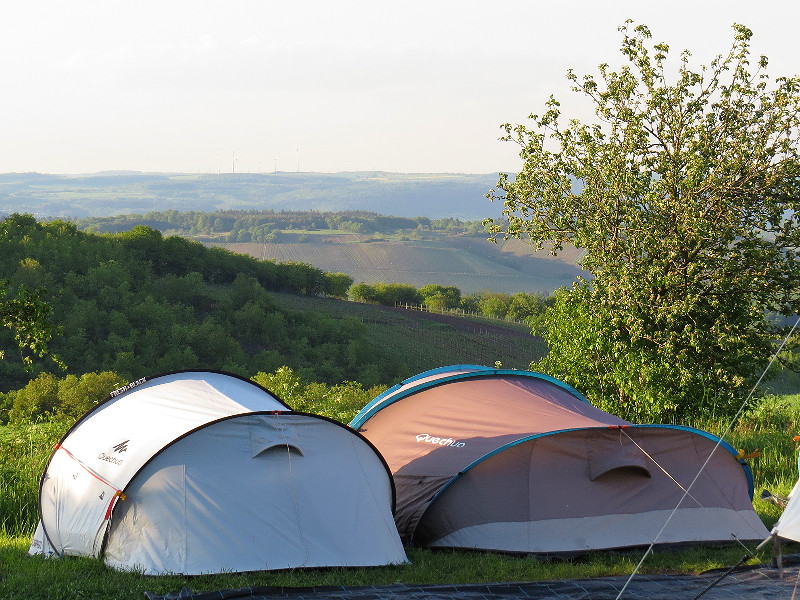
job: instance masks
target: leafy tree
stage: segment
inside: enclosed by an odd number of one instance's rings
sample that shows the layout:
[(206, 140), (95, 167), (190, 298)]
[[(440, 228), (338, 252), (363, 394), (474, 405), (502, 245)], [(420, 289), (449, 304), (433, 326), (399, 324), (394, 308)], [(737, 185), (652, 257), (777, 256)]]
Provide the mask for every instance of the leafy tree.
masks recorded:
[(539, 248), (547, 246), (556, 254), (569, 244), (586, 250), (581, 264), (592, 276), (559, 293), (543, 324), (551, 353), (534, 367), (566, 379), (599, 405), (629, 417), (684, 418), (712, 408), (719, 414), (732, 414), (760, 375), (769, 358), (779, 327), (768, 315), (789, 315), (797, 312), (800, 263), (798, 120), (800, 116), (799, 79), (791, 78), (768, 79), (766, 56), (750, 65), (750, 29), (735, 24), (731, 50), (700, 69), (690, 68), (690, 52), (683, 52), (677, 68), (668, 62), (669, 46), (651, 43), (648, 27), (623, 25), (621, 51), (627, 61), (619, 70), (600, 64), (600, 76), (567, 74), (575, 90), (595, 105), (596, 122), (563, 121), (559, 101), (551, 97), (542, 116), (530, 115), (531, 126), (505, 124), (506, 140), (519, 143), (524, 166), (514, 179), (504, 174), (488, 197), (503, 201), (507, 227), (494, 223), (493, 235), (525, 238)]
[(444, 286), (436, 284), (428, 284), (419, 288), (418, 292), (425, 306), (433, 310), (439, 310), (456, 308), (460, 307), (461, 293), (459, 289), (453, 286)]
[[(22, 359), (27, 369), (31, 368), (33, 363), (33, 356), (43, 357), (49, 354), (48, 344), (56, 329), (50, 318), (51, 306), (42, 299), (45, 293), (44, 287), (32, 292), (24, 286), (14, 288), (9, 280), (0, 280), (0, 325), (13, 331), (15, 341), (22, 353)], [(64, 366), (57, 357), (50, 355), (59, 366)], [(5, 358), (4, 349), (0, 348), (0, 359)]]
[(79, 418), (95, 405), (106, 398), (114, 390), (125, 385), (129, 382), (112, 372), (106, 371), (99, 373), (93, 372), (84, 374), (79, 377), (68, 375), (58, 382), (58, 397), (59, 403), (57, 412), (74, 419)]
[(348, 289), (352, 286), (354, 279), (348, 275), (340, 272), (334, 273), (328, 273), (324, 273), (325, 281), (325, 293), (331, 296), (342, 298), (346, 298), (348, 293)]
[(126, 380), (111, 372), (101, 373), (87, 373), (81, 376), (69, 375), (60, 379), (50, 373), (41, 373), (24, 387), (18, 390), (9, 392), (4, 395), (9, 409), (6, 416), (0, 408), (0, 423), (8, 422), (19, 423), (43, 417), (63, 416), (72, 423), (97, 403), (105, 398), (114, 390), (126, 384)]
[(378, 303), (387, 306), (395, 306), (398, 304), (418, 304), (421, 300), (416, 288), (409, 284), (395, 283), (386, 283), (380, 282), (374, 285)]
[(378, 303), (378, 295), (375, 286), (361, 282), (351, 286), (348, 292), (349, 297), (357, 301)]
[(507, 294), (486, 294), (481, 299), (479, 303), (480, 312), (484, 315), (497, 318), (505, 318), (508, 311), (509, 297)]
[(289, 367), (283, 366), (271, 373), (259, 372), (250, 379), (269, 390), (295, 410), (322, 415), (346, 423), (352, 420), (359, 411), (373, 398), (385, 391), (386, 386), (374, 386), (366, 389), (361, 383), (348, 381), (340, 384), (330, 386), (324, 383), (312, 382), (307, 383), (301, 375)]
[(538, 319), (544, 313), (548, 300), (546, 297), (540, 294), (527, 294), (520, 292), (510, 296), (506, 318), (513, 320), (523, 320)]
[(8, 416), (11, 422), (19, 423), (36, 417), (55, 414), (59, 403), (58, 398), (58, 380), (56, 376), (48, 373), (41, 373), (23, 388), (13, 393), (13, 405)]

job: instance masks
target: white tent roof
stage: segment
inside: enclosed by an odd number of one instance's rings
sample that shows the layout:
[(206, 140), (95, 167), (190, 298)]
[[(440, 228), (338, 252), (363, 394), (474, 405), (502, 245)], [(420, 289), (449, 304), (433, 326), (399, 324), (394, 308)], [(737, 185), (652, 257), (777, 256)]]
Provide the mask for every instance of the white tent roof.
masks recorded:
[(771, 530), (771, 536), (774, 536), (795, 541), (800, 541), (800, 493), (797, 492), (800, 487), (800, 480), (797, 481), (789, 496), (789, 500), (780, 517)]
[(287, 406), (261, 387), (245, 379), (218, 372), (192, 371), (169, 374), (138, 381), (112, 393), (110, 397), (79, 420), (56, 448), (45, 470), (40, 489), (40, 514), (43, 532), (57, 554), (93, 556), (98, 554), (111, 512), (120, 493), (145, 462), (173, 440), (206, 423), (227, 416), (255, 411), (290, 410)]
[(392, 517), (394, 490), (388, 467), (372, 445), (351, 429), (321, 417), (294, 412), (265, 389), (245, 379), (218, 372), (189, 371), (143, 379), (117, 391), (79, 420), (56, 447), (44, 472), (40, 489), (40, 523), (30, 549), (34, 552), (89, 556), (105, 553), (108, 564), (123, 568), (137, 568), (149, 573), (179, 572), (187, 574), (310, 566), (346, 566), (396, 563), (406, 561)]

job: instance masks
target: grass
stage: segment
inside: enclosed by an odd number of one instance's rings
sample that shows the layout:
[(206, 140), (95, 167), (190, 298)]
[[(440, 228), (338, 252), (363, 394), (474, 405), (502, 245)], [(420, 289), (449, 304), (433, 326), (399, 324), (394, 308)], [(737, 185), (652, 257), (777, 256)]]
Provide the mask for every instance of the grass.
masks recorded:
[[(532, 557), (517, 557), (499, 554), (432, 550), (410, 548), (407, 553), (410, 563), (403, 565), (367, 568), (294, 570), (189, 577), (177, 576), (147, 576), (134, 572), (121, 572), (108, 568), (100, 559), (76, 558), (53, 560), (27, 556), (28, 539), (19, 537), (0, 537), (0, 586), (6, 590), (5, 598), (25, 600), (39, 599), (56, 600), (82, 598), (125, 600), (142, 598), (146, 590), (161, 595), (187, 587), (196, 592), (259, 586), (292, 587), (388, 585), (398, 583), (423, 583), (450, 584), (504, 581), (528, 581), (578, 579), (615, 575), (630, 575), (642, 556), (642, 551), (596, 553), (579, 559), (542, 561)], [(659, 552), (650, 557), (641, 570), (641, 574), (660, 573), (694, 573), (733, 565), (743, 557), (743, 550), (739, 547), (714, 547), (706, 546), (679, 552)]]
[[(386, 585), (397, 583), (434, 583), (445, 584), (572, 579), (631, 574), (643, 555), (642, 549), (625, 552), (599, 552), (573, 559), (540, 560), (535, 557), (461, 551), (436, 551), (418, 548), (407, 548), (409, 564), (370, 568), (294, 570), (192, 577), (174, 576), (155, 577), (109, 569), (100, 559), (74, 558), (51, 560), (26, 555), (36, 518), (37, 481), (51, 448), (68, 426), (65, 421), (41, 422), (0, 428), (0, 589), (3, 597), (21, 600), (91, 598), (101, 600), (141, 598), (145, 591), (164, 594), (188, 587), (196, 592), (257, 586), (289, 587)], [(770, 396), (747, 412), (732, 431), (727, 441), (748, 452), (759, 448), (761, 455), (751, 460), (758, 499), (762, 487), (785, 496), (797, 480), (797, 445), (793, 440), (795, 423), (800, 423), (800, 395)], [(746, 553), (740, 545), (724, 545), (660, 550), (646, 559), (639, 573), (695, 573), (735, 565)], [(754, 506), (768, 528), (777, 520), (781, 510), (769, 503), (755, 499)], [(705, 431), (721, 433), (727, 424), (722, 422), (692, 423)], [(755, 558), (750, 559), (744, 564), (757, 564), (773, 557), (773, 549), (770, 544)], [(798, 552), (800, 545), (785, 543), (784, 552)]]
[(31, 534), (38, 519), (38, 483), (51, 451), (69, 427), (69, 422), (54, 420), (4, 427), (0, 426), (0, 531), (14, 535)]

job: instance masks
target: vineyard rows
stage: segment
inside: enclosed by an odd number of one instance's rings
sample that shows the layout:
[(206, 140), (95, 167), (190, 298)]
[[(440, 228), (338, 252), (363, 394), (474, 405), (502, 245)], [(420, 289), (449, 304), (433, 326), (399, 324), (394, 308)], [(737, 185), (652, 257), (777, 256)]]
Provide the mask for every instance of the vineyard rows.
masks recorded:
[(465, 294), (488, 290), (498, 293), (536, 292), (548, 294), (558, 287), (571, 285), (579, 271), (574, 265), (544, 257), (518, 256), (510, 253), (504, 254), (499, 248), (486, 242), (476, 248), (448, 242), (446, 237), (440, 242), (408, 242), (386, 241), (362, 243), (322, 243), (218, 244), (230, 250), (278, 262), (296, 262), (310, 264), (325, 271), (346, 273), (357, 283), (405, 283), (419, 288), (430, 283), (457, 287)]

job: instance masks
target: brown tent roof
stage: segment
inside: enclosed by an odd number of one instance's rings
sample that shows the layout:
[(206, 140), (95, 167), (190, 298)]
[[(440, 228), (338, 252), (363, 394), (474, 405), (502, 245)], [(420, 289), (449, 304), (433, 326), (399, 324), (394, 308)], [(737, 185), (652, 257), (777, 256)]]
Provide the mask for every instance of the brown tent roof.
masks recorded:
[[(423, 544), (530, 552), (572, 551), (646, 544), (656, 522), (656, 533), (666, 517), (661, 515), (679, 503), (683, 492), (670, 475), (687, 487), (711, 453), (715, 454), (692, 492), (691, 507), (684, 503), (681, 525), (673, 530), (667, 541), (726, 540), (732, 536), (763, 540), (768, 534), (752, 508), (752, 482), (748, 467), (739, 463), (727, 443), (716, 453), (718, 438), (697, 430), (667, 426), (634, 426), (589, 404), (581, 394), (563, 382), (532, 371), (497, 370), (468, 364), (429, 371), (403, 382), (372, 401), (351, 423), (381, 451), (393, 474), (397, 491), (396, 521), (402, 538)], [(708, 509), (721, 514), (709, 516)]]

